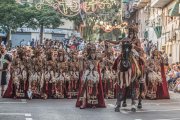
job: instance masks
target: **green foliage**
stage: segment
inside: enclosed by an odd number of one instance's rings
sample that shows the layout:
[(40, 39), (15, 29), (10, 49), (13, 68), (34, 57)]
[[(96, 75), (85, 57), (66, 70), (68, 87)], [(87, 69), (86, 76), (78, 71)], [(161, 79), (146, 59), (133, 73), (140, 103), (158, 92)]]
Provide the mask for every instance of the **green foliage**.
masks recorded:
[(0, 25), (5, 31), (9, 31), (11, 29), (15, 29), (20, 26), (21, 26), (22, 21), (21, 18), (20, 19), (18, 18), (21, 17), (21, 11), (18, 7), (18, 6), (15, 2), (14, 0), (0, 0)]
[(50, 27), (55, 28), (60, 26), (58, 25), (62, 25), (63, 23), (61, 20), (62, 16), (52, 9), (47, 6), (43, 7), (43, 9), (41, 10), (37, 10), (35, 7), (35, 6), (27, 4), (19, 4), (14, 1), (16, 0), (0, 0), (0, 25), (2, 29), (3, 29), (7, 32), (10, 30), (15, 30), (20, 27), (25, 26), (36, 29), (42, 25), (49, 28)]
[(69, 17), (65, 18), (71, 21), (74, 21), (74, 23), (77, 27), (78, 26), (83, 22), (81, 17), (79, 13), (77, 16)]
[(64, 24), (61, 20), (62, 18), (63, 17), (51, 8), (47, 6), (43, 7), (42, 10), (37, 10), (34, 6), (29, 8), (29, 12), (28, 12), (30, 16), (31, 19), (28, 23), (27, 21), (27, 26), (32, 28), (36, 28), (41, 26), (42, 24), (44, 27), (51, 28), (56, 28), (63, 24)]

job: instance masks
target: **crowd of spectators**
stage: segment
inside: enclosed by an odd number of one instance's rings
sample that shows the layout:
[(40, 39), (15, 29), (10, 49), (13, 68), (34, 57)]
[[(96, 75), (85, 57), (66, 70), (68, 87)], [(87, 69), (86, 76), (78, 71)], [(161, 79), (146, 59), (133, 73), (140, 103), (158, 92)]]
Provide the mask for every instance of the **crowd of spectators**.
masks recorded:
[(175, 63), (177, 64), (170, 64), (167, 69), (166, 72), (166, 76), (168, 77), (166, 77), (169, 87), (169, 89), (175, 92), (180, 92), (180, 63)]

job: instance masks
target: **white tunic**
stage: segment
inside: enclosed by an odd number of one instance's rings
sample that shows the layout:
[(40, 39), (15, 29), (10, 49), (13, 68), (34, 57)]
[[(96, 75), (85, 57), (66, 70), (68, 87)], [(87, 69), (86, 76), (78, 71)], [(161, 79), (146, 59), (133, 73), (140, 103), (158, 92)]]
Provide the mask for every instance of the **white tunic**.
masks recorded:
[(89, 80), (91, 80), (95, 82), (99, 82), (99, 73), (96, 71), (94, 71), (94, 75), (93, 76), (93, 71), (87, 70), (86, 70), (83, 75), (83, 78), (82, 78), (84, 81)]

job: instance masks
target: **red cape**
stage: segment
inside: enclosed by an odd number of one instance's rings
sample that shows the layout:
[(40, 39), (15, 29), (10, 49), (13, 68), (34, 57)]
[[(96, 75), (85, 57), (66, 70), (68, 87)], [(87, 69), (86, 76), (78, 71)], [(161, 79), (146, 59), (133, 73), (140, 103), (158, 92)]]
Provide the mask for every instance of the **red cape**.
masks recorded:
[(157, 93), (157, 99), (170, 99), (168, 88), (168, 85), (167, 84), (165, 72), (164, 65), (165, 64), (161, 63), (161, 70), (162, 84), (158, 86), (157, 91), (156, 95)]
[[(98, 92), (99, 90), (98, 101), (98, 105), (95, 107), (102, 107), (100, 108), (106, 107), (104, 99), (104, 95), (103, 91), (102, 82), (100, 69), (100, 65), (98, 64), (99, 79)], [(77, 99), (76, 106), (76, 107), (80, 107), (82, 104), (83, 103), (79, 100), (81, 92), (82, 92), (82, 88), (80, 87)], [(81, 73), (80, 86), (81, 86), (82, 80), (82, 75)], [(92, 105), (87, 105), (87, 107), (90, 107)]]

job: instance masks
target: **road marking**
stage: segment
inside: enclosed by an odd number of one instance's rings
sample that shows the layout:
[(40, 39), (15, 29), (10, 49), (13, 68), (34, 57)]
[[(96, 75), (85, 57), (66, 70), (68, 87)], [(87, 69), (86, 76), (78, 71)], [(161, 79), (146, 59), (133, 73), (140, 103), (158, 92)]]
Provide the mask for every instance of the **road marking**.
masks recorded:
[(180, 111), (180, 109), (170, 109), (166, 110), (153, 110), (141, 111), (137, 111), (138, 113), (149, 112), (163, 112), (176, 111)]
[(26, 104), (28, 102), (0, 102), (0, 104)]
[[(155, 106), (165, 105), (178, 104), (180, 104), (180, 102), (171, 102), (169, 103), (141, 103), (144, 105), (157, 105)], [(111, 107), (115, 107), (115, 105), (111, 104), (107, 104)]]
[(31, 118), (26, 118), (26, 120), (34, 120)]
[(124, 114), (129, 114), (129, 112), (122, 110), (119, 111)]
[(25, 114), (26, 117), (31, 117), (31, 114), (27, 114), (29, 113)]
[(21, 102), (27, 102), (26, 99), (21, 99)]
[(115, 107), (115, 105), (111, 104), (107, 104), (111, 107)]
[(169, 119), (153, 119), (156, 120), (180, 120), (180, 118), (171, 118)]
[(23, 116), (31, 114), (29, 113), (0, 113), (0, 115), (12, 116), (16, 115), (14, 116)]
[(143, 120), (141, 119), (134, 119), (137, 120)]
[(180, 102), (171, 102), (169, 103), (143, 103), (141, 104), (148, 105), (162, 105), (171, 104), (175, 104), (180, 103)]

